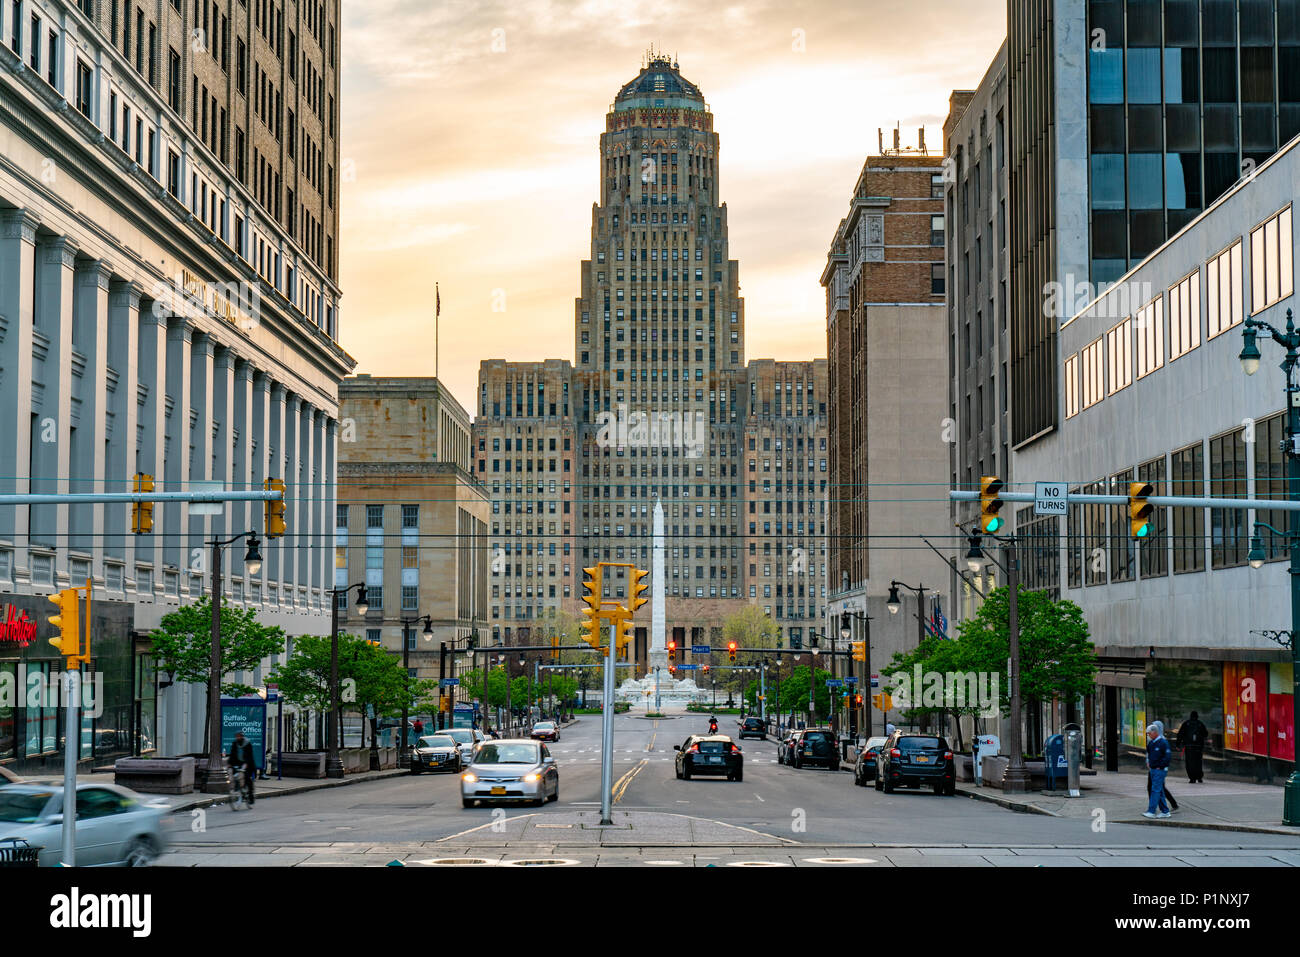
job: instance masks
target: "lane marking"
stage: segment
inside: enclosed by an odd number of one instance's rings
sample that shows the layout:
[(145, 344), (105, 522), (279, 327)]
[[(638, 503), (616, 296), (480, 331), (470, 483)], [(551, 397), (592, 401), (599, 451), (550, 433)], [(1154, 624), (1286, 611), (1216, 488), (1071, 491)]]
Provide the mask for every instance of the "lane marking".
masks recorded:
[(760, 802), (765, 803), (765, 799), (764, 799), (759, 795), (755, 792), (755, 798)]
[(635, 777), (647, 764), (647, 760), (642, 760), (632, 769), (620, 778), (615, 784), (613, 788), (613, 803), (618, 803)]

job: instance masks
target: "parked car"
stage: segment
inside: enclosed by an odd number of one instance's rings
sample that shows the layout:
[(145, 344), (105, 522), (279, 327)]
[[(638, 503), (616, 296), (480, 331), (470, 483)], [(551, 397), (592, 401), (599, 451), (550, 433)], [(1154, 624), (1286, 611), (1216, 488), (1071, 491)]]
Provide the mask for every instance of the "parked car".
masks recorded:
[(467, 809), (479, 801), (510, 801), (531, 802), (537, 806), (558, 800), (558, 768), (546, 744), (528, 739), (504, 739), (484, 742), (474, 753), (473, 761), (461, 776), (462, 802)]
[(424, 735), (417, 741), (411, 753), (410, 768), (412, 774), (418, 774), (424, 771), (453, 771), (460, 774), (464, 765), (459, 746), (454, 738), (444, 734)]
[(534, 724), (530, 736), (533, 740), (545, 740), (554, 742), (558, 742), (560, 737), (559, 730), (555, 723), (551, 721), (539, 721)]
[(839, 758), (835, 733), (827, 728), (811, 728), (797, 732), (797, 736), (792, 740), (788, 748), (788, 763), (792, 762), (794, 767), (799, 769), (811, 765), (825, 765), (830, 771), (837, 771), (839, 767)]
[(11, 783), (20, 783), (23, 779), (14, 772), (4, 766), (0, 766), (0, 785)]
[(778, 741), (778, 763), (781, 764), (793, 765), (793, 744), (799, 735), (798, 729), (788, 729)]
[(762, 740), (766, 740), (766, 726), (762, 719), (757, 717), (746, 717), (740, 723), (739, 739), (743, 740), (747, 737), (756, 737)]
[[(163, 828), (167, 805), (161, 802), (147, 801), (127, 788), (105, 785), (78, 785), (76, 795), (76, 866), (147, 866), (155, 860), (166, 845)], [(0, 843), (15, 839), (41, 849), (38, 856), (39, 866), (57, 866), (62, 855), (63, 787), (18, 783), (0, 787)]]
[(436, 734), (452, 738), (457, 744), (461, 753), (462, 765), (467, 766), (472, 763), (475, 748), (486, 739), (483, 732), (478, 729), (464, 728), (450, 728), (441, 730)]
[(877, 757), (880, 748), (888, 738), (884, 736), (873, 736), (867, 740), (855, 757), (854, 770), (854, 784), (860, 786), (865, 786), (868, 781), (875, 779), (877, 768)]
[(677, 778), (689, 780), (693, 774), (724, 774), (729, 781), (743, 781), (743, 755), (740, 748), (727, 735), (690, 735), (682, 745), (673, 745), (677, 754), (675, 760)]
[(880, 746), (877, 757), (877, 772), (875, 788), (891, 794), (896, 787), (914, 787), (931, 786), (936, 794), (951, 795), (955, 794), (955, 764), (953, 752), (943, 737), (896, 731)]

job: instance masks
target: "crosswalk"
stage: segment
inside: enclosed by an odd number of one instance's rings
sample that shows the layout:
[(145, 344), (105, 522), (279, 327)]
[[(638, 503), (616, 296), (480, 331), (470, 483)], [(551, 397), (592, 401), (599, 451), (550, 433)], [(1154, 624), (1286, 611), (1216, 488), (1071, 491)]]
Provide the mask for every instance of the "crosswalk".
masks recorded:
[[(601, 759), (601, 751), (600, 747), (562, 748), (551, 746), (549, 751), (555, 757), (566, 756), (568, 761), (575, 762), (598, 763)], [(642, 748), (632, 749), (616, 749), (611, 752), (617, 757), (623, 755), (634, 755), (649, 762), (675, 762), (675, 755), (670, 752), (648, 752)], [(778, 763), (775, 758), (766, 759), (747, 754), (746, 759), (747, 763)]]

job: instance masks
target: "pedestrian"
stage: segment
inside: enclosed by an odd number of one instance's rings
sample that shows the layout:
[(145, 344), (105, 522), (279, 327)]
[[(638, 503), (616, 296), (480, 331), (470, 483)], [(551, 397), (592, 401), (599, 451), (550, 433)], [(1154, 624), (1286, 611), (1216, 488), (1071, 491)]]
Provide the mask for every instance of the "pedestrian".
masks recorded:
[(885, 728), (886, 732), (886, 736), (892, 735), (896, 729), (892, 723), (887, 722)]
[(1167, 818), (1171, 816), (1165, 799), (1164, 784), (1170, 761), (1170, 746), (1157, 722), (1146, 727), (1147, 749), (1147, 765), (1149, 769), (1149, 778), (1150, 792), (1147, 809), (1142, 815), (1146, 818)]
[(1199, 720), (1197, 711), (1190, 712), (1190, 718), (1181, 725), (1178, 734), (1178, 742), (1185, 755), (1185, 769), (1190, 783), (1203, 783), (1203, 751), (1208, 738), (1208, 728)]
[(247, 789), (248, 804), (251, 809), (254, 803), (254, 781), (257, 776), (257, 767), (252, 743), (244, 736), (242, 732), (238, 732), (232, 742), (228, 756), (231, 769), (236, 772), (242, 770)]
[[(1168, 788), (1166, 780), (1166, 785), (1163, 790), (1163, 796), (1168, 804), (1171, 813), (1175, 812), (1179, 810), (1179, 804)], [(1157, 729), (1161, 737), (1165, 736), (1164, 726), (1162, 721), (1157, 720), (1152, 723)], [(1152, 783), (1150, 774), (1148, 774), (1147, 787), (1148, 794), (1150, 794), (1152, 789)]]

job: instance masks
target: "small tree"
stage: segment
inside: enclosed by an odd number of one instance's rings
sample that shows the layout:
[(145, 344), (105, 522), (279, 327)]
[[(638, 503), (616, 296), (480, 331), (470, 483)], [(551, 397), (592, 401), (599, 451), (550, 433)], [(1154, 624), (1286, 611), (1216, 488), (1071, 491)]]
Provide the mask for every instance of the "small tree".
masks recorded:
[[(279, 684), (281, 694), (286, 701), (305, 711), (327, 712), (331, 708), (330, 681), (331, 640), (327, 637), (302, 636), (295, 640), (293, 652), (285, 663), (274, 668), (268, 679)], [(341, 715), (336, 715), (336, 736), (341, 728)]]
[[(210, 665), (212, 612), (210, 598), (205, 596), (164, 616), (152, 635), (154, 655), (160, 670), (172, 673), (175, 681), (204, 684), (211, 695)], [(222, 673), (217, 677), (221, 693), (236, 696), (248, 694), (256, 689), (242, 683), (224, 681), (228, 676), (257, 668), (264, 659), (283, 652), (286, 635), (280, 627), (265, 625), (258, 621), (256, 611), (222, 603), (220, 618), (220, 638)], [(209, 739), (213, 715), (205, 716), (205, 744)]]

